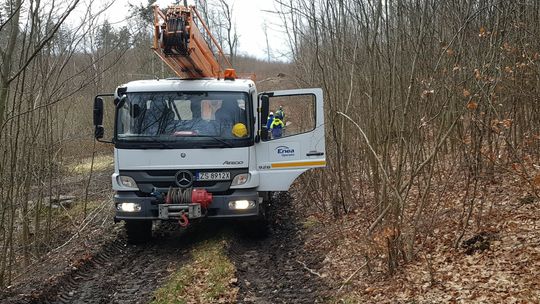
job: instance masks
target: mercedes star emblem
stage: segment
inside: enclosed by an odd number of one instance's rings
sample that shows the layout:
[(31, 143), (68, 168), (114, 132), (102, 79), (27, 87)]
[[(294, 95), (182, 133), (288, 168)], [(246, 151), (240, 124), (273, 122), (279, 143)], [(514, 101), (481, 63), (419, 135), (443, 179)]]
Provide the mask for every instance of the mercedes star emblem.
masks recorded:
[(186, 153), (182, 153), (180, 154), (181, 158), (185, 158), (186, 157)]
[(178, 171), (175, 175), (175, 181), (178, 186), (182, 188), (186, 188), (190, 187), (193, 183), (193, 175), (190, 171), (184, 170), (180, 170), (182, 171)]

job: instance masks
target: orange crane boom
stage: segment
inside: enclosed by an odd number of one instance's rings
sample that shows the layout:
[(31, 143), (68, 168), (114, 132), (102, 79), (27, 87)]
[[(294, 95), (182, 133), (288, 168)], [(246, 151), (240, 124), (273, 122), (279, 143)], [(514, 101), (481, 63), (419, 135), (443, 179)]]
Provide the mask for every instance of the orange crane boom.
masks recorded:
[[(235, 73), (231, 66), (222, 49), (210, 32), (206, 24), (194, 6), (185, 6), (177, 5), (169, 6), (166, 12), (161, 11), (157, 5), (154, 5), (154, 36), (152, 50), (181, 78), (229, 77), (236, 78)], [(206, 41), (200, 31), (197, 23), (202, 27), (214, 45), (218, 54), (218, 59), (214, 54)]]

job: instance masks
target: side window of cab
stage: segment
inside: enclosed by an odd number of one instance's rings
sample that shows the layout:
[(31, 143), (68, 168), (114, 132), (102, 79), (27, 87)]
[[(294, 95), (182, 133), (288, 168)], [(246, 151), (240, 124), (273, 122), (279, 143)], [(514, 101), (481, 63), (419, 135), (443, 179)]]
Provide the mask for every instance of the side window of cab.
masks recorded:
[(293, 136), (313, 131), (316, 126), (316, 100), (314, 95), (296, 95), (272, 97), (269, 98), (269, 114), (267, 118), (266, 126), (262, 126), (268, 133), (266, 140), (271, 140)]

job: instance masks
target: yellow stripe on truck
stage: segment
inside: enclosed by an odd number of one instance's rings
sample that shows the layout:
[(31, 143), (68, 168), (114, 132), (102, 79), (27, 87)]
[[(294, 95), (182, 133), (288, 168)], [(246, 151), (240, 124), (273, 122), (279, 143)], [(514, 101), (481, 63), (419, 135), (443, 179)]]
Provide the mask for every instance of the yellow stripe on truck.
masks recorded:
[(272, 163), (271, 166), (273, 168), (280, 168), (299, 167), (319, 166), (324, 166), (326, 165), (326, 161), (307, 161), (303, 162), (298, 162), (278, 163)]

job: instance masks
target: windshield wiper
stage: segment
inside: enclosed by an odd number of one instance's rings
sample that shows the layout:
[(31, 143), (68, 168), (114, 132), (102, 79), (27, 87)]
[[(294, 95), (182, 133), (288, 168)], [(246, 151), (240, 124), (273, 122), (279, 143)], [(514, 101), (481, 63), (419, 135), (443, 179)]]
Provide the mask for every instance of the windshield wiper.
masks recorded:
[(150, 139), (154, 142), (161, 144), (161, 146), (169, 149), (173, 149), (173, 147), (167, 143), (154, 137), (150, 136), (142, 136), (142, 138), (149, 139)]
[[(204, 144), (199, 147), (204, 148), (223, 148), (224, 146), (229, 148), (233, 148), (234, 146), (230, 143), (218, 137), (209, 135), (200, 135), (196, 136), (190, 136), (188, 137), (203, 138), (210, 138), (222, 144), (217, 145), (215, 144), (208, 144), (206, 145)], [(174, 147), (168, 143), (152, 136), (136, 136), (142, 139), (145, 139), (140, 144), (144, 145), (144, 143), (149, 144), (151, 142), (146, 140), (149, 139), (153, 142), (160, 144), (162, 147), (170, 149), (174, 149)], [(197, 142), (192, 144), (194, 144), (198, 146)], [(149, 146), (147, 145), (146, 144), (145, 148)]]
[[(197, 137), (211, 138), (223, 144), (227, 147), (229, 148), (233, 148), (233, 145), (230, 143), (220, 138), (215, 136), (205, 135), (200, 135)], [(206, 147), (213, 147), (211, 146), (203, 146)]]

